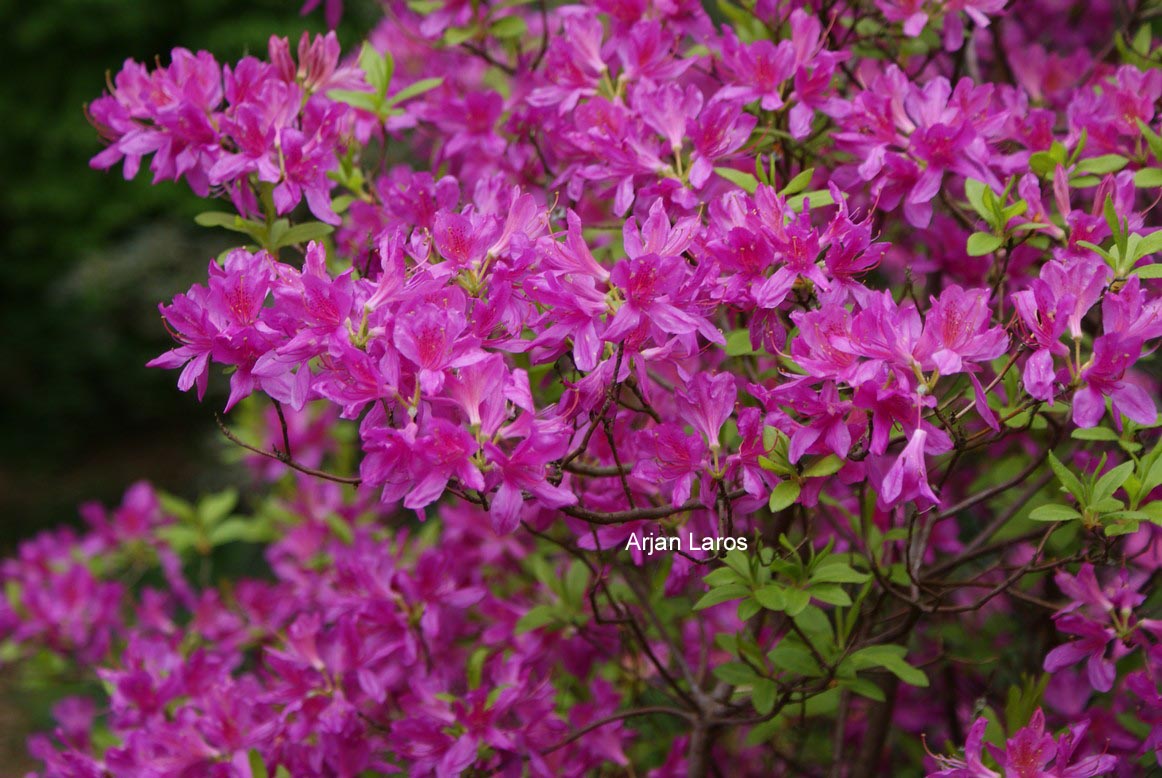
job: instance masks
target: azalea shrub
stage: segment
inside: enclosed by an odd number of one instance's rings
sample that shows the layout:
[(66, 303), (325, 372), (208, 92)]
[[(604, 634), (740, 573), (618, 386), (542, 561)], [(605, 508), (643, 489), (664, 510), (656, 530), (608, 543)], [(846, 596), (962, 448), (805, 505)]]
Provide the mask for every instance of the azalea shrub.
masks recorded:
[[(1140, 776), (1162, 765), (1162, 627), (1154, 584), (1162, 564), (1162, 455), (1155, 351), (1161, 339), (1162, 5), (1144, 0), (731, 0), (598, 0), (589, 4), (389, 0), (365, 43), (342, 52), (335, 34), (270, 40), (268, 52), (230, 63), (180, 48), (151, 65), (128, 61), (87, 111), (106, 145), (91, 165), (187, 186), (209, 202), (198, 224), (235, 234), (237, 247), (209, 260), (205, 279), (158, 308), (175, 346), (149, 363), (208, 401), (248, 486), (187, 501), (135, 483), (118, 508), (82, 507), (83, 526), (42, 533), (1, 566), (0, 658), (17, 677), (70, 679), (52, 730), (29, 741), (44, 777), (241, 778), (317, 776)], [(322, 11), (332, 25), (344, 9), (329, 0)]]

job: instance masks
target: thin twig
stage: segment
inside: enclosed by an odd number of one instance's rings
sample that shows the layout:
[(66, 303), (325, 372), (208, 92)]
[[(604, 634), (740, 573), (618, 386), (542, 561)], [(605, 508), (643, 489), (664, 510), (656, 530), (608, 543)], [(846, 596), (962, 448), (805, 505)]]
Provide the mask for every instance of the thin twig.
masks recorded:
[(358, 485), (362, 483), (361, 478), (342, 476), (306, 466), (294, 461), (280, 452), (269, 452), (244, 442), (235, 435), (225, 424), (220, 415), (215, 414), (215, 418), (220, 429), (226, 438), (245, 449), (259, 455), (276, 460), (293, 469), (308, 475), (343, 484)]

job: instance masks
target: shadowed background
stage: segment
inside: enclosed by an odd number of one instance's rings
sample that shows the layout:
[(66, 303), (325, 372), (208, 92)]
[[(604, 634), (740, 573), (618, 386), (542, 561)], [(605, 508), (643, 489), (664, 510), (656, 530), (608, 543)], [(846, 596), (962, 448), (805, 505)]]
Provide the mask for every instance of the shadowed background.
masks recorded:
[[(52, 0), (43, 4), (0, 0), (0, 29), (4, 29), (8, 74), (0, 83), (0, 366), (0, 554), (9, 555), (19, 541), (46, 527), (77, 522), (76, 505), (89, 499), (115, 505), (129, 484), (143, 477), (176, 494), (188, 497), (230, 480), (217, 462), (220, 443), (211, 414), (225, 399), (208, 397), (205, 407), (177, 390), (175, 372), (145, 369), (145, 362), (171, 346), (156, 306), (205, 276), (206, 262), (229, 244), (229, 236), (194, 226), (193, 215), (213, 207), (195, 197), (184, 183), (152, 184), (148, 169), (127, 183), (118, 169), (106, 172), (89, 169), (88, 160), (103, 147), (84, 115), (84, 105), (98, 96), (126, 59), (167, 61), (172, 48), (207, 49), (223, 64), (251, 53), (265, 58), (270, 34), (287, 35), (294, 45), (303, 30), (321, 31), (322, 11), (301, 17), (299, 0), (169, 0)], [(43, 695), (12, 689), (4, 667), (0, 669), (0, 773), (16, 776), (33, 767), (25, 755), (26, 733), (52, 725), (47, 710), (63, 689), (45, 687)], [(348, 1), (340, 39), (346, 48), (361, 38), (375, 21), (375, 3)]]

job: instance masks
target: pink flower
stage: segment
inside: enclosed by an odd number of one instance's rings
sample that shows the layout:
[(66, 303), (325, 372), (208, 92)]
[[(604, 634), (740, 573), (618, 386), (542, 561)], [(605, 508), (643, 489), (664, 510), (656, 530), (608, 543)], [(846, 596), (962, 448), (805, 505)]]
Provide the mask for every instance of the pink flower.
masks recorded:
[(917, 428), (912, 434), (902, 452), (884, 477), (880, 491), (880, 496), (884, 503), (890, 505), (911, 501), (926, 501), (930, 503), (939, 503), (938, 499), (929, 486), (924, 456), (924, 452), (928, 433), (922, 428)]
[(1140, 340), (1127, 338), (1116, 332), (1099, 336), (1094, 342), (1093, 357), (1082, 367), (1081, 376), (1082, 385), (1073, 395), (1073, 420), (1080, 427), (1095, 427), (1105, 414), (1105, 399), (1109, 397), (1114, 421), (1120, 427), (1120, 414), (1140, 424), (1152, 425), (1157, 419), (1157, 409), (1149, 394), (1138, 385), (1125, 380), (1125, 372), (1137, 359), (1143, 346)]

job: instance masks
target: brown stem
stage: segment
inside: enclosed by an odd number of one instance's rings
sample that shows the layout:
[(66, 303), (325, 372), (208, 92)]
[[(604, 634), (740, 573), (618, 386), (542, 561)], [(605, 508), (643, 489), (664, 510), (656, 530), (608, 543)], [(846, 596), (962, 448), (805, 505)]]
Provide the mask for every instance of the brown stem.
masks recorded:
[(881, 760), (890, 731), (891, 723), (899, 681), (894, 675), (889, 675), (885, 680), (883, 691), (886, 699), (882, 702), (873, 703), (868, 715), (868, 725), (851, 778), (872, 778), (883, 774), (880, 770)]
[(306, 466), (296, 462), (280, 452), (269, 452), (246, 443), (237, 437), (226, 425), (219, 415), (215, 413), (215, 418), (220, 429), (226, 438), (245, 449), (259, 455), (276, 460), (295, 470), (305, 474), (339, 483), (357, 485), (361, 484), (361, 479), (357, 477), (350, 477), (338, 475)]

